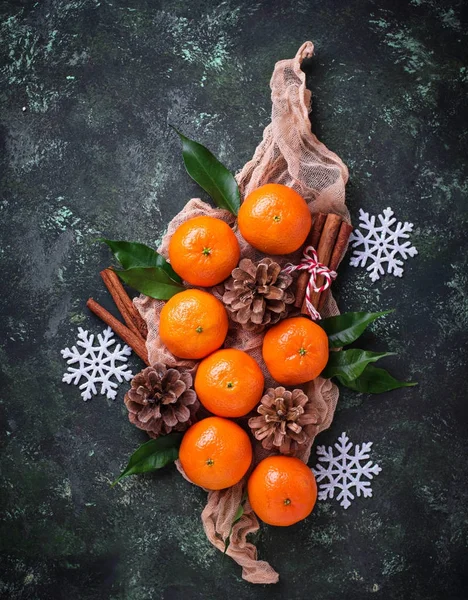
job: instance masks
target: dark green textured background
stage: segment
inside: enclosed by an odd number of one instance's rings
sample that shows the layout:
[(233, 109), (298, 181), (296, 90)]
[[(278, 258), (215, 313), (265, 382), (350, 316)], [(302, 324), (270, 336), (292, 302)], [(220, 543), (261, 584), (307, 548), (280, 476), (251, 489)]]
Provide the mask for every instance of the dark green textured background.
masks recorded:
[[(459, 600), (467, 598), (467, 482), (466, 331), (468, 322), (466, 252), (468, 39), (462, 1), (412, 0), (408, 2), (348, 0), (244, 1), (46, 0), (1, 2), (1, 121), (0, 254), (2, 275), (1, 312), (1, 541), (0, 590), (1, 598), (50, 600), (242, 599)], [(108, 302), (97, 272), (109, 263), (109, 251), (92, 241), (101, 235), (156, 244), (170, 218), (199, 190), (184, 172), (179, 145), (170, 123), (208, 146), (234, 171), (250, 158), (270, 117), (269, 80), (275, 61), (291, 57), (307, 38), (317, 45), (307, 81), (314, 94), (312, 121), (314, 132), (349, 165), (348, 204), (356, 224), (359, 207), (376, 213), (391, 205), (400, 219), (415, 222), (414, 243), (420, 254), (407, 262), (403, 279), (387, 276), (373, 285), (363, 270), (343, 264), (336, 287), (341, 310), (397, 308), (396, 314), (377, 324), (365, 340), (371, 349), (399, 352), (386, 364), (397, 377), (417, 380), (420, 386), (372, 398), (343, 390), (332, 427), (317, 440), (328, 445), (344, 430), (354, 442), (374, 441), (373, 457), (384, 469), (373, 482), (374, 498), (357, 500), (346, 512), (334, 501), (320, 502), (310, 519), (287, 530), (263, 526), (256, 538), (260, 556), (280, 571), (281, 583), (266, 588), (242, 581), (239, 567), (216, 552), (205, 538), (199, 517), (206, 493), (189, 485), (171, 468), (154, 476), (133, 477), (111, 490), (109, 483), (144, 436), (128, 423), (122, 401), (126, 386), (122, 384), (116, 402), (97, 397), (84, 404), (77, 388), (60, 383), (66, 366), (59, 349), (74, 344), (78, 325), (98, 333), (101, 324), (84, 309), (88, 296)], [(135, 372), (142, 366), (134, 356), (129, 360)]]

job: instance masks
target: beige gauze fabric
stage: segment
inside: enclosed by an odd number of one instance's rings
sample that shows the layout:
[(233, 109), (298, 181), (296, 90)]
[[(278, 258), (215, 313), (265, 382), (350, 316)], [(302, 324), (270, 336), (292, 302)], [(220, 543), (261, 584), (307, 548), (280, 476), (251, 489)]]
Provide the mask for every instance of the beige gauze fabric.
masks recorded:
[[(271, 122), (264, 131), (263, 138), (253, 157), (236, 177), (243, 198), (254, 189), (266, 183), (276, 182), (291, 186), (307, 200), (311, 212), (337, 213), (349, 222), (349, 215), (345, 203), (345, 187), (348, 177), (347, 168), (339, 157), (325, 147), (311, 131), (309, 116), (312, 95), (305, 85), (305, 75), (301, 68), (302, 60), (312, 57), (314, 46), (310, 41), (301, 46), (293, 59), (280, 61), (276, 64), (271, 81), (272, 99), (272, 113)], [(227, 554), (241, 566), (243, 578), (252, 583), (264, 584), (277, 582), (280, 576), (266, 561), (257, 560), (257, 548), (246, 539), (248, 534), (259, 530), (259, 523), (246, 499), (243, 517), (234, 525)], [(247, 483), (245, 478), (238, 484), (229, 489), (208, 492), (208, 502), (202, 513), (202, 519), (206, 534), (211, 543), (222, 552)], [(160, 362), (180, 368), (196, 369), (197, 361), (182, 360), (172, 355), (160, 341), (158, 333), (160, 312), (164, 303), (141, 295), (134, 302), (148, 325), (147, 347), (150, 363)], [(338, 399), (338, 388), (329, 380), (318, 378), (302, 387), (320, 415), (319, 425), (309, 425), (310, 442), (303, 447), (299, 458), (307, 463), (315, 436), (330, 426)], [(201, 215), (208, 215), (220, 218), (232, 226), (236, 218), (226, 210), (214, 208), (198, 199), (193, 199), (172, 219), (158, 251), (167, 258), (170, 237), (180, 224), (189, 219)], [(225, 346), (242, 349), (254, 357), (263, 369), (266, 388), (279, 385), (269, 374), (261, 357), (262, 333), (245, 332), (239, 324), (231, 321)], [(265, 256), (250, 247), (237, 232), (242, 257), (258, 260)], [(339, 314), (336, 304), (330, 293), (322, 311), (323, 317)], [(290, 262), (297, 264), (302, 256), (299, 252), (285, 257), (273, 257), (282, 265)], [(267, 455), (259, 443), (254, 440), (254, 464)], [(217, 298), (221, 298), (223, 289), (219, 286), (210, 290)]]

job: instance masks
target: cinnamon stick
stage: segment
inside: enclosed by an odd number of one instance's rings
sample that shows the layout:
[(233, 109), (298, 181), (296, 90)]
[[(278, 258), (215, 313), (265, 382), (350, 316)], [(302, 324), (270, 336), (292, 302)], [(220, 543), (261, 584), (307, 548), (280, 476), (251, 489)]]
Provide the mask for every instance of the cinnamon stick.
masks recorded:
[(305, 297), (307, 287), (310, 277), (310, 273), (307, 271), (301, 271), (297, 279), (296, 285), (296, 289), (294, 307), (301, 308)]
[(149, 365), (148, 355), (145, 342), (141, 336), (136, 334), (95, 301), (94, 299), (90, 298), (87, 302), (87, 307), (116, 333), (127, 345), (131, 347), (138, 356), (148, 365)]
[[(353, 226), (343, 221), (341, 224), (340, 228), (330, 260), (329, 269), (336, 271), (344, 253), (346, 250), (349, 238), (353, 230)], [(318, 310), (320, 311), (324, 304), (327, 296), (330, 290), (328, 289), (320, 295), (320, 298), (318, 304)]]
[(126, 292), (119, 277), (113, 270), (109, 268), (99, 272), (118, 309), (129, 329), (134, 333), (144, 339), (147, 337), (147, 327), (145, 322), (135, 307), (132, 301)]
[[(329, 265), (330, 260), (336, 239), (341, 226), (342, 218), (338, 215), (331, 213), (327, 215), (320, 238), (317, 250), (318, 259), (321, 264)], [(311, 298), (312, 305), (317, 308), (320, 293), (312, 291)], [(305, 297), (301, 309), (301, 314), (308, 314)], [(317, 277), (317, 287), (321, 286), (324, 280), (323, 276)]]
[[(317, 213), (312, 216), (312, 224), (310, 232), (306, 240), (305, 245), (306, 247), (312, 245), (316, 250), (327, 216), (325, 213)], [(310, 275), (307, 271), (301, 271), (298, 277), (296, 285), (296, 292), (294, 306), (297, 308), (301, 308), (304, 301), (307, 286), (309, 281)]]
[(318, 213), (313, 216), (313, 223), (309, 237), (307, 241), (307, 245), (312, 245), (316, 250), (324, 227), (325, 222), (327, 218), (327, 214), (322, 213)]

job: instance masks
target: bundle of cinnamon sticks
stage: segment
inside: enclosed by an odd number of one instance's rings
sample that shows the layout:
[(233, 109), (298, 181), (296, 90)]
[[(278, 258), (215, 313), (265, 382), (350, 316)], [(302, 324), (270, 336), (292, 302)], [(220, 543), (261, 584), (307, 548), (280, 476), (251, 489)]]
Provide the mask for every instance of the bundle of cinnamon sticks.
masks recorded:
[(100, 274), (118, 309), (125, 323), (125, 325), (94, 300), (91, 297), (87, 302), (87, 307), (116, 333), (148, 366), (149, 364), (148, 355), (145, 342), (147, 335), (147, 328), (146, 323), (135, 307), (131, 299), (126, 292), (117, 274), (110, 268), (102, 270)]
[[(336, 214), (331, 214), (315, 213), (312, 218), (312, 226), (308, 237), (305, 243), (305, 247), (312, 245), (317, 252), (319, 262), (327, 266), (332, 270), (335, 271), (346, 249), (353, 227)], [(306, 305), (306, 291), (310, 277), (310, 273), (306, 271), (301, 271), (297, 281), (295, 307), (301, 309), (301, 314), (308, 315), (308, 311)], [(311, 296), (311, 301), (315, 308), (319, 311), (323, 308), (324, 303), (329, 290), (322, 292), (313, 292)], [(317, 277), (317, 288), (323, 284), (323, 276)]]

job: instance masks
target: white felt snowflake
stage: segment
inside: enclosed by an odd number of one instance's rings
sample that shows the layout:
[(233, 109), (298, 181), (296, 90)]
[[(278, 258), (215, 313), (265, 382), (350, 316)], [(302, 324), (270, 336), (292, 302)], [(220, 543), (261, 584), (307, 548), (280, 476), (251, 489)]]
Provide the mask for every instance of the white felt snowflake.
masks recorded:
[[(118, 344), (112, 348), (115, 343), (114, 335), (110, 327), (106, 328), (102, 333), (97, 335), (98, 345), (93, 345), (95, 336), (79, 327), (77, 345), (72, 347), (61, 350), (61, 354), (67, 361), (68, 365), (77, 365), (77, 367), (69, 366), (63, 377), (63, 381), (70, 384), (78, 385), (81, 379), (85, 381), (79, 385), (83, 399), (87, 400), (98, 393), (96, 385), (101, 384), (99, 393), (113, 400), (117, 393), (116, 389), (121, 382), (130, 380), (133, 376), (132, 372), (128, 370), (126, 364), (118, 365), (119, 362), (126, 363), (128, 357), (131, 353), (131, 348), (125, 345)], [(85, 350), (81, 353), (77, 346), (81, 347)], [(117, 382), (113, 381), (114, 376)]]
[[(339, 490), (336, 499), (346, 510), (350, 505), (355, 496), (351, 491), (354, 487), (356, 496), (371, 497), (372, 493), (370, 481), (362, 480), (362, 478), (372, 479), (374, 475), (378, 475), (381, 470), (380, 466), (368, 460), (372, 442), (363, 443), (361, 449), (359, 445), (354, 445), (354, 454), (350, 452), (353, 446), (345, 432), (343, 432), (334, 446), (338, 452), (337, 456), (333, 454), (333, 447), (317, 446), (318, 462), (329, 463), (326, 467), (317, 463), (313, 471), (319, 484), (318, 500), (325, 500), (329, 498), (334, 498), (335, 489)], [(366, 464), (360, 464), (366, 460)], [(324, 479), (329, 481), (323, 483)]]
[(418, 253), (416, 248), (412, 246), (410, 241), (400, 241), (409, 238), (409, 234), (413, 228), (413, 224), (408, 222), (402, 223), (397, 223), (392, 208), (386, 208), (378, 217), (381, 225), (376, 226), (376, 217), (360, 209), (360, 228), (368, 233), (363, 233), (358, 229), (351, 233), (350, 242), (354, 250), (349, 264), (356, 267), (360, 266), (365, 267), (368, 261), (367, 271), (369, 271), (371, 280), (375, 281), (385, 274), (384, 263), (388, 263), (386, 272), (396, 276), (401, 277), (403, 273), (403, 261), (410, 257), (414, 256)]

